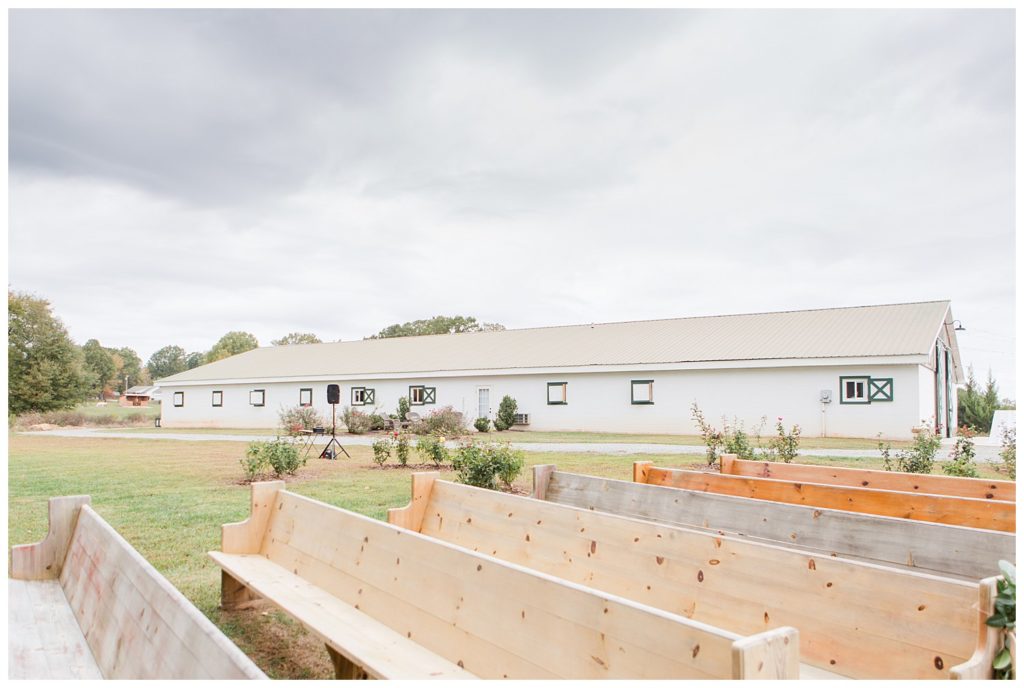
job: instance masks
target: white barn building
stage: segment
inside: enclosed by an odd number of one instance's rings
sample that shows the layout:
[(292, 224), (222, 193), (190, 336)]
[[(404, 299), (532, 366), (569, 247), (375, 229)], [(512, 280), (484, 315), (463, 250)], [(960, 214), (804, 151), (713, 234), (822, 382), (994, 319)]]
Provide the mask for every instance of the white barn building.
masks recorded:
[(553, 327), (260, 348), (159, 380), (163, 396), (161, 427), (275, 427), (281, 408), (308, 404), (330, 417), (326, 385), (340, 384), (342, 404), (394, 414), (401, 395), (422, 415), (448, 405), (468, 416), (494, 418), (501, 398), (511, 394), (532, 430), (697, 434), (690, 408), (695, 401), (712, 424), (721, 427), (722, 417), (741, 420), (749, 430), (767, 416), (769, 433), (776, 417), (800, 425), (805, 436), (910, 438), (914, 427), (930, 425), (945, 437), (956, 432), (957, 385), (964, 381), (949, 301)]

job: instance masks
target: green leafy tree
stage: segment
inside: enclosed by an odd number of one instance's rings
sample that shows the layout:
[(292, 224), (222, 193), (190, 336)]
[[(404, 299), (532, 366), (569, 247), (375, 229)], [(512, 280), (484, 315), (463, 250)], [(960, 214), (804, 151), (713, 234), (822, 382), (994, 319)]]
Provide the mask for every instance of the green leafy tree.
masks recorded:
[(201, 352), (190, 352), (185, 358), (186, 369), (190, 370), (202, 365), (206, 362), (204, 354)]
[(232, 331), (224, 335), (205, 356), (205, 362), (210, 363), (254, 349), (258, 348), (259, 345), (256, 337), (250, 333), (238, 331)]
[(91, 375), (85, 369), (84, 353), (73, 342), (60, 319), (53, 315), (48, 300), (9, 290), (8, 315), (8, 338), (9, 413), (19, 414), (31, 411), (46, 411), (70, 408), (89, 396)]
[(101, 399), (104, 390), (114, 378), (116, 371), (115, 362), (108, 349), (104, 348), (97, 339), (90, 339), (82, 347), (85, 369), (89, 374), (89, 393)]
[(121, 364), (117, 372), (117, 382), (124, 385), (126, 376), (128, 379), (128, 386), (132, 386), (149, 383), (148, 371), (146, 371), (138, 354), (132, 349), (128, 347), (124, 347), (112, 351), (115, 362), (120, 358)]
[(314, 333), (303, 333), (295, 332), (288, 334), (281, 338), (270, 342), (275, 346), (299, 344), (310, 344), (323, 343)]
[(168, 345), (156, 351), (149, 359), (146, 365), (152, 378), (156, 380), (174, 375), (188, 369), (185, 350), (175, 345)]
[(996, 383), (990, 371), (983, 391), (974, 376), (973, 368), (969, 367), (966, 387), (958, 393), (958, 421), (961, 426), (967, 426), (977, 433), (986, 434), (990, 432), (994, 412), (1001, 406)]
[(455, 316), (436, 316), (430, 319), (412, 321), (401, 324), (396, 324), (386, 327), (378, 333), (369, 337), (370, 339), (457, 333), (485, 331), (496, 331), (505, 330), (504, 326), (496, 323), (479, 323), (475, 317)]

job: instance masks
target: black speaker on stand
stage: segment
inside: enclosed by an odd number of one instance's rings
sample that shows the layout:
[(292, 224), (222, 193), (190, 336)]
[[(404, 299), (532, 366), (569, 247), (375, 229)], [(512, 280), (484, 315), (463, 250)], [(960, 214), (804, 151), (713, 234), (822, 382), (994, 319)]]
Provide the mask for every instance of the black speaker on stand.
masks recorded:
[(337, 453), (335, 447), (343, 453), (349, 458), (352, 458), (336, 438), (336, 406), (340, 401), (340, 386), (336, 384), (329, 384), (327, 387), (327, 402), (332, 405), (332, 427), (331, 438), (318, 458), (337, 460)]

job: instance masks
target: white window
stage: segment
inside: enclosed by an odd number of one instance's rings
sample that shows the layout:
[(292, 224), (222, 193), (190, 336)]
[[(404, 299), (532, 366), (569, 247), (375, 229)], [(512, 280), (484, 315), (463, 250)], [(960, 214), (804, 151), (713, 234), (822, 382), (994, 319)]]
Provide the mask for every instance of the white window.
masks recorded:
[(550, 405), (567, 405), (567, 382), (549, 382), (547, 385), (547, 403)]
[(867, 376), (844, 376), (840, 378), (840, 403), (847, 404), (870, 404), (868, 388), (871, 377)]
[(357, 387), (353, 387), (351, 391), (351, 403), (353, 406), (366, 405), (371, 405), (375, 403), (375, 390), (371, 388)]
[(212, 391), (212, 407), (223, 407), (223, 391)]
[(300, 388), (299, 405), (302, 407), (307, 407), (312, 406), (312, 388)]
[(261, 389), (250, 391), (250, 404), (253, 406), (261, 407), (265, 405), (265, 390)]
[(184, 403), (184, 392), (178, 391), (180, 392), (174, 392), (173, 397), (173, 405), (176, 407), (183, 407)]
[(409, 397), (410, 405), (423, 405), (436, 403), (436, 388), (432, 387), (418, 386), (409, 386)]
[(650, 405), (654, 403), (653, 398), (653, 380), (631, 380), (631, 403), (634, 405)]

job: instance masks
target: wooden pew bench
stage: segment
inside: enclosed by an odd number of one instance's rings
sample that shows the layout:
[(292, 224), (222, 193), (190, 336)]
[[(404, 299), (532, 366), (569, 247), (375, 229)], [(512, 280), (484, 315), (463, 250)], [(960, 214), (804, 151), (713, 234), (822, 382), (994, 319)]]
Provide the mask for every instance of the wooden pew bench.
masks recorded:
[(889, 471), (815, 465), (743, 460), (734, 455), (725, 454), (720, 456), (720, 470), (722, 474), (776, 479), (789, 481), (858, 487), (904, 492), (933, 494), (955, 497), (1015, 502), (1016, 483), (1012, 481), (895, 472)]
[(253, 483), (251, 515), (245, 522), (223, 526), (222, 551), (209, 554), (223, 569), (222, 602), (226, 608), (244, 606), (260, 596), (289, 614), (326, 643), (339, 677), (406, 678), (787, 678), (796, 676), (799, 646), (796, 631), (788, 627), (744, 636), (541, 573), (286, 491), (283, 482)]
[(975, 581), (999, 574), (997, 560), (1015, 561), (1015, 534), (761, 500), (673, 488), (557, 471), (553, 465), (534, 466), (534, 498), (594, 510), (711, 532), (740, 536), (785, 547), (794, 547), (826, 556), (837, 556)]
[(906, 492), (731, 475), (689, 470), (656, 467), (649, 461), (634, 462), (634, 482), (643, 483), (793, 504), (832, 509), (1015, 533), (1015, 502), (965, 498)]
[(992, 606), (996, 577), (973, 583), (838, 558), (820, 557), (806, 552), (576, 508), (439, 480), (434, 472), (413, 477), (413, 497), (409, 506), (389, 511), (389, 521), (416, 532), (722, 628), (744, 635), (791, 625), (799, 630), (801, 675), (808, 678), (838, 677), (883, 679), (987, 677), (998, 645), (998, 633), (983, 624)]
[(267, 677), (201, 613), (91, 508), (88, 495), (49, 499), (49, 533), (42, 542), (11, 548), (9, 587), (9, 679), (262, 679)]

